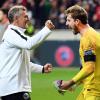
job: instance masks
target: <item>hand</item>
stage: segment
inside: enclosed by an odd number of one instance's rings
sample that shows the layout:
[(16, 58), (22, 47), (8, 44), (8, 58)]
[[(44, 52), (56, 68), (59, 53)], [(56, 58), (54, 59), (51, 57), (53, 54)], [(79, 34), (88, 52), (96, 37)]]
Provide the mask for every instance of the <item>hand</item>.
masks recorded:
[(67, 91), (66, 90), (60, 89), (60, 87), (62, 83), (63, 80), (57, 80), (53, 82), (55, 88), (57, 89), (58, 93), (60, 93), (61, 95), (65, 95), (63, 94)]
[(61, 80), (56, 80), (55, 82), (54, 80), (54, 85), (59, 93), (63, 95), (65, 95), (63, 94), (67, 91), (66, 90), (72, 91), (72, 85), (74, 85), (76, 83), (72, 81), (74, 80), (65, 81)]
[(52, 20), (47, 20), (45, 24), (45, 26), (49, 28), (50, 29), (54, 29), (55, 27), (51, 21)]
[(62, 83), (60, 87), (60, 89), (69, 90), (70, 90), (70, 88), (76, 83), (72, 80), (67, 80), (69, 81), (62, 81)]
[(44, 73), (48, 73), (52, 71), (52, 65), (48, 63), (44, 65)]

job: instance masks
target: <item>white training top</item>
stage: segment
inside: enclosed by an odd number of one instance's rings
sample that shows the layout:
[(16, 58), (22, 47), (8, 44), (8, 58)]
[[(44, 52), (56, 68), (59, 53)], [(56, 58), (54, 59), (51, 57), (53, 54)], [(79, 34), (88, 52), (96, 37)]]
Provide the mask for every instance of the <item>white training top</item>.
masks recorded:
[(29, 49), (31, 49), (38, 45), (49, 35), (51, 31), (45, 26), (42, 30), (32, 37), (29, 37), (24, 34), (24, 32), (25, 30), (19, 27), (13, 25), (9, 25), (3, 36), (2, 41), (0, 45), (0, 96), (3, 96), (8, 95), (13, 93), (22, 92), (24, 91), (31, 92), (31, 73), (32, 71), (37, 72), (42, 72), (42, 70), (43, 66), (30, 62), (30, 57), (28, 48)]

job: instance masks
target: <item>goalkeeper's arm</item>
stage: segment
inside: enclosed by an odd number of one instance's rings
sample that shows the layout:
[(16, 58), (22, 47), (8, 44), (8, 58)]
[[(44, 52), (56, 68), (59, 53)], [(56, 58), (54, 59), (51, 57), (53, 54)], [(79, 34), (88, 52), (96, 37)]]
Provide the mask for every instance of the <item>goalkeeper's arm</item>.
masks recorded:
[(94, 62), (86, 62), (85, 65), (75, 77), (74, 76), (72, 80), (76, 83), (83, 80), (83, 79), (87, 77), (92, 73), (94, 72), (95, 64)]
[(67, 90), (68, 89), (75, 84), (81, 81), (87, 77), (92, 73), (94, 72), (95, 63), (91, 61), (92, 62), (86, 62), (84, 67), (83, 65), (83, 67), (77, 75), (70, 80), (68, 81), (62, 81), (62, 83), (60, 87), (62, 89)]

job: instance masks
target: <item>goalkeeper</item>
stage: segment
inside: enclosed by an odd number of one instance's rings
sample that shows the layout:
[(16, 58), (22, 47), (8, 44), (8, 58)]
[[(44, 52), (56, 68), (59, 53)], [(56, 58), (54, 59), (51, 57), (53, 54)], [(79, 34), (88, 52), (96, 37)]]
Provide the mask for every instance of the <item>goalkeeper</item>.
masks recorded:
[(90, 26), (89, 27), (88, 20), (88, 16), (86, 11), (81, 7), (77, 5), (76, 5), (69, 8), (65, 11), (66, 16), (67, 16), (66, 20), (66, 25), (73, 30), (73, 32), (75, 35), (79, 33), (81, 36), (80, 42), (80, 46), (79, 51), (82, 64), (82, 68), (77, 75), (75, 75), (72, 79), (67, 81), (59, 80), (55, 81), (55, 85), (58, 89), (60, 93), (62, 93), (69, 89), (74, 85), (80, 82), (83, 82), (84, 86), (82, 91), (78, 97), (77, 100), (100, 100), (100, 34), (96, 31)]

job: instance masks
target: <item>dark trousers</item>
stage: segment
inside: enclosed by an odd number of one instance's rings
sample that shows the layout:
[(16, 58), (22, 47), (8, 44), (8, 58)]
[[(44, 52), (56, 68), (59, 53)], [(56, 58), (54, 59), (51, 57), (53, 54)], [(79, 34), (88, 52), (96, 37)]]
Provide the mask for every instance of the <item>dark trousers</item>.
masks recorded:
[(11, 95), (3, 96), (2, 95), (1, 100), (31, 100), (29, 93), (25, 92), (18, 92), (20, 93), (9, 94)]

